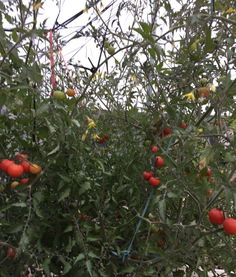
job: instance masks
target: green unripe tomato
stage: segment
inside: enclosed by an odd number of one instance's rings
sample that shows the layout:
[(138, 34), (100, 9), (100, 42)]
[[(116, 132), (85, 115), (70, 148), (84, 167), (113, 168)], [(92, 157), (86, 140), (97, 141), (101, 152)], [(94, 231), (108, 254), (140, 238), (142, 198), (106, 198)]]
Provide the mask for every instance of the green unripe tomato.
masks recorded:
[(113, 55), (115, 52), (115, 48), (111, 46), (110, 45), (107, 49), (107, 52), (111, 55)]
[(105, 40), (104, 42), (104, 46), (106, 49), (110, 47), (110, 44), (108, 40)]
[(201, 86), (206, 86), (208, 83), (209, 82), (207, 78), (201, 78), (199, 82)]
[(150, 146), (152, 144), (151, 140), (145, 140), (144, 143), (145, 146)]
[(54, 90), (53, 96), (55, 99), (62, 100), (66, 98), (65, 93), (61, 91), (57, 90), (55, 92)]

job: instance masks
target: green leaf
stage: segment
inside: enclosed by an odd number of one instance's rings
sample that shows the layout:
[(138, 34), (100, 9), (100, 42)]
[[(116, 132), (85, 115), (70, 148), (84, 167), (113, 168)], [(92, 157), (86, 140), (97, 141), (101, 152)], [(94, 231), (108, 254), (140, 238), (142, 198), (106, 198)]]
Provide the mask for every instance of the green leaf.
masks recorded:
[(64, 231), (64, 233), (70, 232), (73, 231), (73, 226), (72, 225), (68, 225)]
[(58, 200), (59, 202), (65, 199), (65, 198), (69, 197), (71, 190), (70, 188), (65, 188), (67, 189), (63, 191), (60, 195), (59, 199)]
[(131, 265), (128, 265), (124, 267), (121, 271), (121, 273), (130, 273), (134, 272), (135, 268), (135, 267)]
[(142, 28), (145, 33), (151, 33), (152, 29), (151, 25), (148, 24), (144, 22), (139, 22), (139, 24), (140, 24)]
[(87, 239), (89, 241), (100, 241), (103, 239), (101, 237), (97, 236), (93, 235), (95, 236), (88, 236)]
[(216, 47), (214, 42), (212, 38), (211, 37), (211, 28), (206, 28), (205, 31), (205, 36), (206, 34), (205, 41), (205, 52), (207, 53), (211, 53), (215, 50), (215, 46)]
[(95, 254), (95, 253), (90, 251), (88, 254), (89, 257), (98, 259), (101, 257), (99, 255)]
[(91, 186), (89, 182), (84, 182), (81, 186), (79, 190), (79, 194), (82, 194), (88, 190), (91, 189)]
[(85, 259), (85, 255), (82, 253), (80, 253), (76, 258), (74, 262), (74, 264), (75, 264), (80, 261), (84, 259)]
[(92, 264), (90, 260), (87, 260), (86, 263), (85, 263), (90, 276), (92, 277), (93, 275), (92, 270), (93, 272), (92, 268)]
[(29, 243), (29, 238), (27, 234), (25, 233), (27, 232), (24, 232), (20, 240), (19, 244), (19, 248), (22, 248), (20, 249), (25, 250), (27, 246)]
[(48, 111), (49, 109), (49, 103), (42, 103), (44, 104), (40, 105), (36, 111), (36, 116), (39, 116), (44, 113)]
[(47, 154), (47, 156), (49, 156), (53, 154), (54, 154), (59, 151), (60, 147), (59, 143), (52, 151)]
[(63, 264), (64, 268), (63, 270), (63, 274), (69, 273), (68, 272), (71, 270), (72, 266), (63, 258), (65, 257), (60, 256), (59, 259)]
[(9, 233), (13, 234), (14, 233), (20, 232), (23, 228), (23, 225), (21, 224), (16, 224), (14, 225), (13, 225), (7, 228), (6, 232)]
[(15, 203), (10, 206), (17, 207), (23, 207), (21, 208), (27, 207), (26, 203), (22, 202), (17, 202), (19, 203)]
[(76, 127), (80, 128), (81, 126), (79, 122), (77, 121), (79, 120), (73, 119), (72, 118), (72, 122)]
[(47, 125), (49, 129), (50, 134), (53, 134), (57, 131), (56, 130), (52, 125), (47, 118), (45, 118)]
[(50, 258), (46, 258), (48, 259), (45, 259), (42, 265), (42, 266), (44, 270), (48, 277), (49, 275), (50, 277), (50, 270), (49, 266), (50, 262)]
[(163, 221), (165, 221), (166, 207), (166, 203), (165, 199), (163, 199), (158, 202), (160, 216)]
[(4, 91), (0, 91), (1, 96), (0, 99), (0, 109), (1, 107), (2, 106), (6, 103), (7, 97), (6, 93)]

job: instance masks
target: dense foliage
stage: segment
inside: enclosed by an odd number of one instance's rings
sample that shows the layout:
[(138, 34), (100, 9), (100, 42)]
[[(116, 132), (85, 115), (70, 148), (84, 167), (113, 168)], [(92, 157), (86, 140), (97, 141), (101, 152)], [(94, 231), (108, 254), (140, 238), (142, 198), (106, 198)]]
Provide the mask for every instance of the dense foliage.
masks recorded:
[[(236, 3), (230, 0), (220, 1), (177, 1), (179, 9), (174, 9), (172, 1), (120, 1), (114, 18), (104, 20), (105, 14), (98, 11), (102, 5), (96, 1), (86, 1), (98, 19), (87, 26), (85, 31), (76, 34), (71, 40), (75, 41), (91, 37), (101, 54), (101, 64), (91, 70), (84, 68), (75, 58), (67, 62), (59, 54), (54, 66), (57, 83), (53, 91), (51, 83), (50, 42), (45, 22), (40, 23), (38, 17), (41, 6), (38, 1), (11, 1), (0, 2), (0, 158), (13, 160), (17, 164), (28, 161), (31, 167), (24, 170), (23, 176), (19, 172), (19, 167), (0, 171), (0, 276), (26, 276), (30, 269), (34, 276), (50, 275), (50, 271), (59, 276), (166, 276), (171, 272), (176, 276), (183, 276), (183, 266), (188, 273), (196, 272), (201, 276), (222, 267), (229, 276), (235, 272), (235, 221), (224, 222), (225, 218), (236, 218), (236, 193), (234, 175), (236, 169), (235, 136), (236, 125), (235, 116), (235, 65)], [(67, 44), (60, 35), (60, 25), (53, 31), (54, 55), (59, 51), (60, 46)], [(160, 185), (154, 186), (147, 175), (143, 176), (144, 171), (153, 171), (153, 175), (161, 181)], [(134, 20), (126, 31), (121, 25), (124, 13)], [(53, 94), (58, 90), (65, 93), (68, 88), (75, 89), (75, 96)], [(157, 161), (157, 155), (164, 160), (164, 165)], [(19, 157), (18, 153), (28, 154)]]

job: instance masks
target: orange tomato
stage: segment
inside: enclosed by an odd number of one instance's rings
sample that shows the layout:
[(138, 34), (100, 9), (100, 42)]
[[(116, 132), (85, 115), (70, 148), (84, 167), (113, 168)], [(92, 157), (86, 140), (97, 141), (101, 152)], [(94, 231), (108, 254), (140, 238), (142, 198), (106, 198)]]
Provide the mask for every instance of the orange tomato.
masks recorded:
[(66, 93), (69, 97), (73, 97), (75, 94), (75, 90), (73, 89), (69, 89), (71, 88), (67, 89)]
[(213, 191), (214, 190), (209, 189), (207, 192), (207, 193), (209, 196), (212, 195)]
[(39, 165), (35, 164), (30, 164), (30, 165), (29, 169), (30, 173), (35, 174), (39, 174), (42, 170), (42, 169)]
[(207, 87), (200, 87), (198, 90), (198, 94), (201, 96), (208, 97), (210, 96), (210, 89)]

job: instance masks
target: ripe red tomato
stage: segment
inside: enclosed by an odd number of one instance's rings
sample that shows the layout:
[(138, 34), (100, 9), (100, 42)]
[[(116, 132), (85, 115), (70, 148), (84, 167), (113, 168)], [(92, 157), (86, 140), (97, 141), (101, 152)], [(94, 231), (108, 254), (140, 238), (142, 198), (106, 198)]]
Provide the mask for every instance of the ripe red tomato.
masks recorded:
[(29, 183), (29, 178), (24, 178), (19, 181), (20, 184), (24, 184)]
[(150, 177), (148, 181), (150, 185), (155, 187), (160, 185), (161, 181), (160, 183), (160, 180), (155, 177)]
[(153, 172), (144, 171), (143, 173), (143, 177), (145, 180), (149, 180), (153, 175)]
[(157, 146), (152, 146), (151, 149), (152, 152), (156, 152), (160, 150), (159, 149)]
[(216, 208), (215, 208), (211, 210), (210, 211), (208, 214), (209, 219), (212, 224), (220, 225), (223, 224), (223, 223), (225, 219), (223, 212), (224, 211), (219, 210)]
[(15, 158), (19, 161), (23, 161), (27, 159), (28, 157), (28, 155), (23, 153), (18, 153), (20, 154), (17, 154)]
[(2, 171), (7, 172), (7, 169), (10, 164), (15, 163), (11, 160), (7, 159), (3, 159), (1, 162), (0, 167)]
[(182, 124), (181, 122), (180, 127), (184, 129), (187, 127), (187, 124), (183, 123)]
[(226, 233), (232, 235), (236, 235), (236, 219), (234, 218), (228, 218), (226, 219), (225, 219), (223, 224), (224, 230)]
[(27, 173), (31, 172), (30, 171), (30, 163), (26, 161), (22, 161), (24, 162), (21, 162), (22, 167), (24, 168), (24, 172)]
[(211, 173), (211, 169), (209, 168), (208, 167), (206, 174), (206, 176), (210, 177)]
[(8, 248), (7, 251), (7, 257), (12, 258), (10, 259), (14, 259), (16, 256), (15, 250), (12, 248)]
[(165, 165), (164, 159), (162, 157), (158, 156), (156, 156), (156, 159), (155, 166), (160, 167)]
[(79, 214), (78, 216), (77, 214), (77, 218), (85, 220), (87, 220), (91, 219), (91, 217), (87, 215), (81, 214)]
[(105, 142), (106, 138), (104, 137), (98, 139), (98, 143), (101, 144)]
[(171, 134), (171, 132), (170, 128), (165, 128), (163, 132), (164, 136), (167, 136)]
[(18, 164), (13, 163), (9, 165), (7, 169), (7, 173), (10, 177), (17, 178), (21, 176), (24, 172), (24, 169), (22, 165), (18, 165)]
[(165, 240), (162, 239), (158, 241), (160, 242), (157, 243), (157, 247), (160, 248), (164, 248), (166, 244)]

